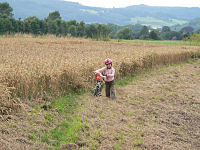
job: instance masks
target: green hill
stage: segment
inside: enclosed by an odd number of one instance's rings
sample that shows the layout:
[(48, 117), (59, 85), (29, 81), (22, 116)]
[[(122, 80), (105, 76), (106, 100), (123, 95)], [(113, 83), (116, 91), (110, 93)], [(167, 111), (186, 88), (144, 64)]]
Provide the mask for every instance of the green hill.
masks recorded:
[(190, 26), (191, 27), (195, 30), (194, 31), (200, 30), (200, 18), (196, 18), (186, 23), (181, 25), (181, 24), (176, 25), (171, 27), (172, 30), (179, 31), (183, 28), (186, 27)]
[(48, 16), (49, 13), (56, 10), (60, 12), (62, 19), (69, 20), (74, 19), (78, 21), (84, 21), (87, 23), (96, 23), (94, 22), (103, 23), (112, 23), (121, 25), (130, 24), (136, 24), (136, 23), (154, 26), (163, 26), (165, 25), (170, 26), (178, 24), (184, 24), (193, 19), (200, 17), (200, 8), (195, 7), (191, 8), (183, 7), (158, 7), (142, 5), (136, 5), (123, 8), (106, 8), (92, 7), (84, 6), (74, 2), (69, 2), (62, 0), (41, 0), (43, 1), (37, 0), (0, 0), (0, 2), (8, 2), (14, 10), (14, 17), (18, 19), (19, 18), (23, 19), (29, 16), (36, 16), (42, 19)]

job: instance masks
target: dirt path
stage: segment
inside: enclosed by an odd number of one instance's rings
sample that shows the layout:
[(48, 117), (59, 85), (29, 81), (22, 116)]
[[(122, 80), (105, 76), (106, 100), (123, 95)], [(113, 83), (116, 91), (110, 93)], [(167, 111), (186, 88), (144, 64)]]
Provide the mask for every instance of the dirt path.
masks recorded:
[(79, 145), (82, 145), (82, 149), (91, 149), (112, 150), (116, 149), (129, 150), (137, 150), (141, 149), (154, 150), (158, 149), (159, 150), (196, 150), (200, 149), (200, 60), (199, 60), (191, 64), (178, 65), (153, 71), (124, 87), (117, 87), (117, 100), (112, 100), (105, 97), (95, 98), (91, 96), (86, 96), (85, 101), (82, 102), (83, 109), (80, 113), (83, 123), (87, 124), (87, 128), (84, 129), (80, 138)]

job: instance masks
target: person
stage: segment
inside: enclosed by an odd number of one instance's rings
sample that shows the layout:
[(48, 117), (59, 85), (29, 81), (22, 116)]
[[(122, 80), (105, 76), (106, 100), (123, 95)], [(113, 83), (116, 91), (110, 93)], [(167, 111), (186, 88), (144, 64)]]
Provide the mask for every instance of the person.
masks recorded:
[(108, 97), (114, 99), (116, 98), (115, 85), (114, 74), (115, 76), (115, 70), (112, 65), (112, 60), (108, 58), (108, 59), (105, 60), (105, 64), (106, 66), (102, 68), (97, 70), (94, 72), (95, 74), (98, 73), (103, 73), (105, 75), (105, 79), (106, 89), (105, 88), (106, 93), (106, 97)]

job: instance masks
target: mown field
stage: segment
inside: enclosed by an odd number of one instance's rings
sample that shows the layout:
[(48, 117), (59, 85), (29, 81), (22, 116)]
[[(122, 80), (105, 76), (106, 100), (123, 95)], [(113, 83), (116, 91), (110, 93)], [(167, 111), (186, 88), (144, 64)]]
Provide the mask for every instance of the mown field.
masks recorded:
[(76, 142), (80, 149), (117, 150), (179, 150), (198, 150), (200, 147), (200, 134), (199, 130), (200, 126), (200, 93), (199, 82), (200, 76), (199, 72), (200, 64), (200, 59), (179, 64), (161, 67), (139, 75), (128, 80), (130, 81), (123, 86), (125, 84), (117, 84), (117, 100), (110, 100), (104, 96), (100, 98), (95, 98), (91, 96), (85, 97), (83, 102), (81, 102), (83, 108), (79, 113), (81, 119), (82, 117), (82, 122), (89, 126), (81, 132), (78, 142)]
[[(78, 136), (77, 131), (82, 128), (80, 117), (75, 117), (77, 124), (69, 123), (64, 122), (70, 119), (63, 112), (74, 114), (75, 107), (67, 107), (75, 104), (69, 99), (59, 99), (59, 102), (52, 103), (56, 96), (61, 96), (68, 95), (76, 91), (86, 90), (94, 87), (95, 83), (93, 71), (104, 66), (104, 60), (110, 57), (113, 61), (113, 66), (116, 71), (116, 80), (120, 80), (126, 77), (131, 77), (137, 74), (156, 67), (160, 66), (185, 62), (193, 58), (199, 57), (200, 48), (196, 46), (176, 45), (152, 44), (140, 42), (141, 43), (113, 42), (93, 41), (84, 39), (64, 38), (57, 38), (52, 36), (40, 37), (27, 36), (7, 37), (0, 38), (0, 111), (2, 120), (6, 121), (10, 128), (19, 129), (21, 125), (26, 126), (21, 135), (39, 144), (35, 147), (40, 147), (43, 142), (42, 147), (46, 147), (45, 144), (58, 148), (65, 140), (66, 136), (72, 136), (66, 141), (74, 143), (78, 141)], [(11, 121), (14, 117), (15, 121), (19, 119), (25, 119), (26, 124), (15, 124)], [(21, 110), (24, 113), (21, 118), (18, 116), (11, 117), (7, 115), (13, 115)], [(69, 131), (70, 135), (63, 135), (61, 128), (65, 133)], [(73, 131), (67, 129), (72, 124)], [(19, 138), (22, 143), (27, 140)], [(84, 128), (88, 125), (85, 123)], [(8, 125), (4, 124), (5, 128)]]

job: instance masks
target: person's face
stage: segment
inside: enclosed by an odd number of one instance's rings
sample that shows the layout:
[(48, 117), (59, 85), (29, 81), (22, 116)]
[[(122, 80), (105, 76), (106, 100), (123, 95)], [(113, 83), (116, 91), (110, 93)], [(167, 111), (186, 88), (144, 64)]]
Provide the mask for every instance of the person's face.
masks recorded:
[(106, 64), (106, 66), (109, 70), (110, 69), (112, 65), (110, 64)]

